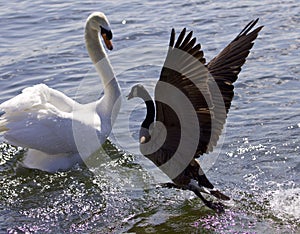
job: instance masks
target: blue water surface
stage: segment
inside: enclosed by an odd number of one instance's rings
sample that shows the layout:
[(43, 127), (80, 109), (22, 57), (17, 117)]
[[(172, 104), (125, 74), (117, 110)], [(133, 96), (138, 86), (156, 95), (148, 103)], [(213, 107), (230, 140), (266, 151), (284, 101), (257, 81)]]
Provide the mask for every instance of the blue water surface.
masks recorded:
[[(81, 102), (89, 102), (97, 99), (101, 93), (101, 84), (86, 51), (84, 40), (84, 23), (90, 12), (104, 11), (110, 21), (114, 36), (114, 50), (108, 53), (124, 95), (123, 105), (110, 139), (96, 155), (97, 167), (91, 163), (86, 167), (79, 166), (69, 171), (52, 174), (33, 170), (17, 170), (17, 164), (22, 158), (24, 149), (8, 145), (0, 138), (0, 233), (120, 233), (124, 232), (147, 233), (300, 233), (300, 210), (300, 158), (300, 94), (300, 59), (299, 55), (300, 41), (299, 27), (300, 23), (300, 6), (297, 0), (229, 1), (200, 1), (196, 0), (138, 1), (117, 0), (113, 1), (55, 1), (22, 1), (12, 0), (1, 4), (0, 19), (0, 103), (20, 93), (23, 88), (40, 83), (44, 83)], [(136, 138), (140, 123), (144, 117), (144, 106), (138, 101), (127, 102), (125, 96), (135, 83), (142, 83), (152, 92), (159, 75), (167, 49), (170, 32), (173, 27), (178, 32), (184, 27), (193, 31), (201, 45), (208, 61), (229, 43), (249, 21), (260, 17), (259, 24), (264, 26), (235, 85), (235, 95), (215, 160), (206, 168), (207, 175), (214, 184), (232, 198), (223, 214), (217, 214), (203, 206), (202, 202), (190, 192), (156, 187), (156, 183), (166, 180), (149, 162), (140, 155)], [(205, 155), (202, 162), (211, 156)]]

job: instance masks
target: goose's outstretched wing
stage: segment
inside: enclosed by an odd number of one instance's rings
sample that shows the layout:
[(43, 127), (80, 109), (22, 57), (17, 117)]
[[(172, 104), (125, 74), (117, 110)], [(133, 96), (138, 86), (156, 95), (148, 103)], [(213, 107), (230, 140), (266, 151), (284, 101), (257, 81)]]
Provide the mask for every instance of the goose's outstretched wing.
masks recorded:
[[(200, 44), (196, 44), (196, 39), (192, 37), (192, 31), (186, 35), (186, 29), (183, 29), (175, 43), (175, 31), (172, 30), (168, 53), (164, 65), (162, 69), (160, 79), (155, 89), (156, 111), (157, 109), (156, 120), (163, 123), (167, 131), (167, 136), (163, 148), (173, 151), (177, 150), (182, 134), (182, 130), (188, 129), (189, 132), (192, 128), (186, 128), (182, 125), (196, 125), (193, 118), (193, 114), (196, 113), (199, 129), (199, 140), (196, 152), (194, 156), (197, 157), (202, 154), (211, 151), (217, 142), (224, 126), (234, 93), (232, 84), (237, 80), (241, 67), (244, 63), (253, 45), (253, 41), (257, 38), (259, 32), (263, 26), (261, 26), (250, 32), (257, 22), (258, 19), (249, 23), (238, 35), (234, 40), (230, 43), (213, 59), (204, 67), (205, 60)], [(177, 92), (182, 92), (189, 102), (193, 107), (194, 111), (187, 104)], [(188, 142), (193, 142), (195, 134), (193, 133), (184, 140)], [(171, 86), (176, 88), (170, 88)]]
[[(243, 30), (238, 34), (236, 38), (232, 41), (214, 58), (206, 65), (215, 82), (209, 81), (210, 90), (211, 94), (220, 92), (222, 97), (221, 99), (219, 95), (212, 95), (212, 99), (214, 104), (214, 116), (215, 120), (212, 132), (210, 144), (207, 151), (212, 151), (214, 146), (216, 145), (226, 120), (227, 114), (231, 105), (232, 100), (234, 95), (234, 88), (233, 84), (237, 79), (242, 66), (245, 63), (246, 59), (250, 52), (250, 49), (253, 47), (254, 41), (257, 37), (259, 32), (263, 27), (263, 26), (258, 27), (252, 31), (251, 30), (255, 25), (259, 21), (256, 19), (247, 24)], [(215, 90), (218, 89), (218, 92)]]
[(232, 41), (214, 58), (206, 65), (210, 73), (218, 85), (223, 97), (227, 112), (228, 112), (231, 104), (232, 99), (234, 95), (233, 88), (234, 90), (233, 84), (237, 79), (242, 66), (245, 63), (246, 59), (250, 52), (250, 49), (253, 47), (254, 43), (253, 41), (257, 38), (259, 31), (264, 27), (261, 26), (250, 32), (255, 25), (258, 21), (258, 19), (256, 19), (247, 24), (244, 29), (240, 32), (236, 38)]
[[(196, 44), (196, 38), (192, 38), (192, 31), (186, 35), (186, 29), (183, 28), (175, 44), (175, 31), (172, 29), (168, 53), (163, 67), (161, 73), (159, 81), (156, 86), (155, 91), (156, 115), (156, 120), (162, 122), (167, 131), (166, 141), (162, 148), (168, 151), (175, 152), (179, 144), (181, 137), (185, 136), (184, 140), (188, 145), (192, 142), (198, 141), (198, 146), (195, 154), (206, 152), (211, 136), (211, 110), (213, 107), (212, 99), (210, 93), (208, 83), (209, 74), (208, 70), (204, 65), (205, 61), (200, 44)], [(198, 131), (195, 131), (195, 126), (199, 126)]]

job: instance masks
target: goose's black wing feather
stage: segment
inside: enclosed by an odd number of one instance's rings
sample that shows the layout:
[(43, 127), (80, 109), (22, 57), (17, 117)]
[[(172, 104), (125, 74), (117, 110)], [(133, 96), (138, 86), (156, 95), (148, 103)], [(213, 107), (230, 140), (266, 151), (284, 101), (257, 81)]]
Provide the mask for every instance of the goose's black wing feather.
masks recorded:
[[(182, 30), (176, 42), (174, 28), (172, 31), (167, 56), (158, 82), (155, 89), (156, 120), (162, 122), (166, 129), (167, 134), (165, 142), (159, 150), (162, 154), (157, 165), (165, 163), (173, 154), (177, 149), (183, 133), (182, 130), (190, 132), (190, 135), (185, 135), (184, 141), (193, 144), (196, 131), (198, 135), (198, 144), (194, 156), (198, 158), (201, 154), (210, 152), (216, 144), (221, 134), (234, 93), (232, 83), (236, 81), (241, 68), (253, 45), (253, 41), (257, 38), (259, 32), (263, 26), (257, 28), (251, 32), (251, 30), (257, 22), (257, 20), (250, 22), (232, 42), (204, 67), (205, 59), (200, 44), (196, 44), (196, 39), (192, 37), (192, 32), (186, 34), (186, 29)], [(192, 105), (192, 109), (187, 105), (186, 100)], [(199, 128), (191, 129), (198, 124)], [(195, 115), (197, 123), (193, 122)], [(178, 93), (185, 94), (182, 96)]]
[[(209, 74), (207, 69), (204, 65), (205, 61), (200, 44), (196, 44), (196, 38), (192, 37), (193, 32), (186, 33), (186, 29), (182, 30), (176, 42), (175, 41), (175, 32), (173, 28), (171, 35), (169, 48), (164, 65), (162, 69), (159, 81), (156, 86), (155, 91), (156, 113), (156, 120), (162, 122), (167, 131), (167, 135), (165, 143), (162, 148), (168, 151), (172, 152), (176, 151), (184, 130), (185, 132), (185, 137), (184, 141), (188, 144), (193, 142), (196, 134), (199, 140), (196, 154), (202, 152), (206, 152), (211, 136), (211, 110), (213, 106), (208, 84), (208, 80)], [(195, 132), (195, 125), (199, 125), (199, 132)], [(187, 131), (190, 133), (186, 135)]]
[(207, 151), (212, 151), (218, 140), (226, 120), (227, 114), (230, 108), (231, 104), (234, 94), (234, 88), (233, 84), (237, 79), (242, 66), (245, 63), (246, 59), (250, 52), (250, 49), (253, 47), (254, 41), (257, 37), (259, 32), (263, 27), (263, 26), (258, 27), (252, 31), (252, 29), (258, 21), (258, 19), (252, 21), (240, 32), (236, 38), (232, 41), (214, 58), (206, 65), (215, 82), (209, 82), (210, 86), (210, 93), (219, 93), (215, 91), (217, 88), (221, 95), (212, 95), (214, 106), (214, 126), (213, 126), (210, 144)]
[(223, 96), (227, 113), (229, 110), (234, 93), (233, 91), (234, 87), (233, 87), (232, 83), (236, 81), (242, 66), (245, 62), (250, 50), (253, 46), (254, 42), (253, 41), (257, 38), (259, 31), (264, 27), (261, 26), (250, 32), (255, 25), (258, 21), (257, 19), (250, 22), (238, 35), (235, 39), (231, 42), (214, 58), (207, 64), (207, 68), (214, 79), (217, 83)]

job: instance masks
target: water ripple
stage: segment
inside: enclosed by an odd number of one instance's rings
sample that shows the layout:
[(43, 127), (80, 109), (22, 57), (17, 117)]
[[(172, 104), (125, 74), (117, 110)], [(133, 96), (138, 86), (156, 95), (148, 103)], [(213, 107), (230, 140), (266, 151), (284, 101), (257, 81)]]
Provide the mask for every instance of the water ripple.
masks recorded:
[[(169, 229), (174, 233), (188, 232), (193, 233), (279, 233), (299, 232), (299, 202), (300, 142), (299, 51), (300, 39), (298, 31), (300, 19), (300, 9), (297, 1), (212, 1), (133, 1), (125, 0), (97, 2), (88, 0), (83, 3), (79, 1), (23, 1), (15, 0), (1, 4), (0, 71), (1, 92), (0, 103), (18, 94), (25, 87), (39, 83), (45, 83), (82, 102), (87, 102), (98, 98), (102, 87), (85, 50), (83, 28), (86, 17), (92, 11), (104, 11), (110, 19), (114, 35), (115, 51), (108, 52), (125, 96), (133, 84), (142, 83), (152, 92), (165, 57), (171, 28), (178, 32), (184, 27), (194, 31), (208, 61), (216, 55), (240, 30), (250, 20), (259, 17), (260, 23), (265, 26), (255, 44), (235, 86), (235, 96), (229, 114), (221, 153), (216, 162), (207, 174), (214, 184), (232, 198), (224, 215), (214, 214), (189, 192), (156, 188), (154, 176), (149, 172), (154, 168), (138, 152), (137, 144), (132, 144), (124, 134), (129, 127), (134, 137), (137, 133), (140, 120), (144, 117), (144, 107), (124, 100), (124, 106), (115, 129), (116, 139), (106, 145), (108, 153), (99, 152), (97, 161), (98, 168), (76, 167), (69, 172), (52, 174), (16, 169), (25, 150), (0, 143), (0, 232), (7, 233), (26, 232), (51, 233), (86, 232), (111, 233), (128, 232), (145, 233), (164, 232)], [(78, 87), (89, 91), (90, 96), (78, 91)]]

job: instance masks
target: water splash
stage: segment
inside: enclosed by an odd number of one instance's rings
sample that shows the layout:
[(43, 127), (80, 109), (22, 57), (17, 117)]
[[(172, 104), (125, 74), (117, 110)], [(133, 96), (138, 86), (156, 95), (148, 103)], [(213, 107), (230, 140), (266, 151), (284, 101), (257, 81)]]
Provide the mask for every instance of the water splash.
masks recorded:
[(270, 200), (270, 207), (276, 216), (281, 219), (285, 221), (292, 221), (296, 223), (300, 223), (300, 188), (295, 188), (283, 189), (283, 188), (272, 192)]

